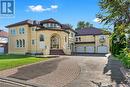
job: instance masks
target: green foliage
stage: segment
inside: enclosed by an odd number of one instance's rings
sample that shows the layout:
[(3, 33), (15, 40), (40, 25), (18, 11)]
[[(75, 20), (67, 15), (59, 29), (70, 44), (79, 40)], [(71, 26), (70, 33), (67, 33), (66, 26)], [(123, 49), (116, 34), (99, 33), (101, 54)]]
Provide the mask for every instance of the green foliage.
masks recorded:
[(83, 21), (79, 21), (77, 25), (77, 29), (81, 29), (91, 27), (93, 27), (93, 24), (91, 24), (88, 22)]
[(101, 19), (101, 22), (105, 24), (106, 25), (111, 25), (109, 26), (113, 25), (114, 27), (114, 31), (112, 35), (110, 40), (111, 44), (111, 50), (112, 54), (118, 57), (127, 68), (130, 68), (130, 56), (128, 56), (128, 49), (126, 49), (128, 45), (125, 34), (130, 32), (130, 27), (129, 29), (130, 23), (130, 0), (100, 0), (99, 3), (100, 9), (101, 9), (100, 13), (97, 14), (97, 18)]
[(99, 3), (100, 8), (101, 10), (99, 14), (97, 14), (97, 17), (101, 19), (103, 23), (104, 22), (106, 24), (113, 24), (111, 25), (116, 24), (125, 24), (127, 26), (130, 22), (130, 14), (129, 16), (130, 12), (130, 9), (129, 11), (130, 7), (130, 0), (100, 0)]
[(125, 34), (118, 35), (114, 33), (111, 35), (111, 36), (110, 40), (111, 44), (110, 48), (113, 55), (115, 55), (115, 56), (120, 54), (123, 50), (125, 48), (126, 48), (127, 45), (126, 40)]
[(126, 49), (122, 49), (124, 50), (117, 56), (121, 61), (126, 68), (130, 68), (130, 58), (129, 49), (125, 48)]

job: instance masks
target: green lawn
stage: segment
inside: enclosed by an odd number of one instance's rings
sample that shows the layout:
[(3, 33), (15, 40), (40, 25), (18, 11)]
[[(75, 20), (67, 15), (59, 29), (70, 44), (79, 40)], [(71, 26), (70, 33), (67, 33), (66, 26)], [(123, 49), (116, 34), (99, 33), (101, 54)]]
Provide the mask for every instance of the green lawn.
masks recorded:
[(48, 59), (49, 58), (38, 58), (30, 56), (20, 55), (0, 55), (0, 70), (3, 70), (16, 67), (23, 65), (29, 64), (41, 61), (44, 61)]

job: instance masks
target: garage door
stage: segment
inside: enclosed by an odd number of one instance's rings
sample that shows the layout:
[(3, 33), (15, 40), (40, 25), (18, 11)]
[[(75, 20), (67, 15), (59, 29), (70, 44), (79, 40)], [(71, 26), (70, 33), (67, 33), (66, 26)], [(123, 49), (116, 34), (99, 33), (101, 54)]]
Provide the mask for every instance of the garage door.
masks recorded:
[(94, 46), (80, 46), (82, 47), (77, 47), (76, 50), (76, 52), (81, 53), (94, 53)]
[(76, 52), (81, 53), (85, 52), (84, 51), (84, 47), (80, 46), (82, 47), (77, 47), (76, 50)]
[(94, 53), (94, 46), (87, 46), (86, 49), (86, 53)]
[(0, 54), (3, 53), (4, 53), (4, 47), (0, 47)]
[(99, 46), (98, 49), (98, 53), (108, 53), (108, 47), (106, 46)]

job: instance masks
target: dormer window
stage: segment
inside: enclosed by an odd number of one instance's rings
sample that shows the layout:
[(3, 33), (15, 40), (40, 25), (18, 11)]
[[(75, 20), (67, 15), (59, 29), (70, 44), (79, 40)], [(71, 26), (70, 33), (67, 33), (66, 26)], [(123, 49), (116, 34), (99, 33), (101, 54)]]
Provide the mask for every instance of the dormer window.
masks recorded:
[(51, 24), (50, 22), (50, 27), (53, 28), (54, 27), (52, 22)]
[(43, 24), (44, 27), (51, 28), (60, 28), (60, 25), (59, 25), (55, 23), (47, 23)]
[(54, 23), (54, 27), (57, 27), (56, 23), (55, 25)]

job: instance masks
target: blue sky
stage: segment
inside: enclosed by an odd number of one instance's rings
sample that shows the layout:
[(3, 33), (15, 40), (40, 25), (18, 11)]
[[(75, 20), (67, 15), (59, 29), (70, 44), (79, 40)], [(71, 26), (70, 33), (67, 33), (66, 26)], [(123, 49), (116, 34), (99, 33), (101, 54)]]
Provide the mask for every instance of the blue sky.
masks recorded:
[(0, 28), (4, 28), (6, 31), (7, 29), (3, 27), (9, 24), (18, 22), (23, 20), (30, 19), (37, 20), (41, 20), (51, 18), (53, 18), (57, 20), (62, 23), (68, 23), (74, 26), (74, 28), (75, 28), (78, 21), (87, 21), (93, 24), (95, 25), (93, 26), (100, 28), (105, 27), (102, 24), (95, 22), (94, 21), (96, 13), (100, 12), (99, 11), (98, 2), (100, 0), (15, 0), (15, 13), (14, 18), (0, 18)]

